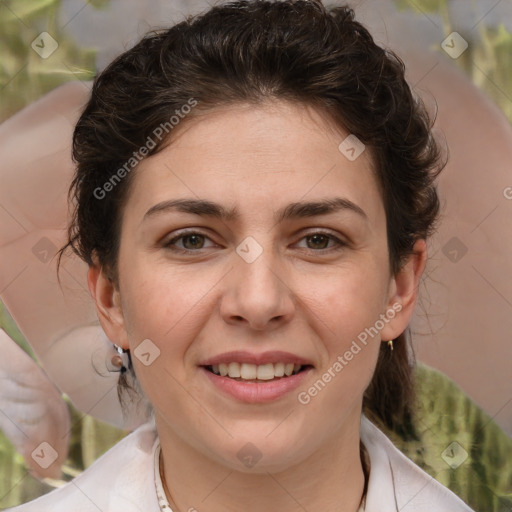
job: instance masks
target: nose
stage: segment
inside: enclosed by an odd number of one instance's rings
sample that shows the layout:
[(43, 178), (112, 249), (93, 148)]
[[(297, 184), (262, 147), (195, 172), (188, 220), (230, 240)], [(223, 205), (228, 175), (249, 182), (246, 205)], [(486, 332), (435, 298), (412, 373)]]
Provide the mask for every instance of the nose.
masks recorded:
[(243, 324), (252, 329), (260, 331), (272, 330), (290, 321), (293, 316), (295, 308), (293, 294), (282, 266), (278, 265), (276, 258), (270, 255), (271, 251), (267, 249), (256, 260), (249, 263), (235, 254), (235, 263), (225, 282), (225, 287), (220, 306), (220, 314), (226, 322), (233, 325)]

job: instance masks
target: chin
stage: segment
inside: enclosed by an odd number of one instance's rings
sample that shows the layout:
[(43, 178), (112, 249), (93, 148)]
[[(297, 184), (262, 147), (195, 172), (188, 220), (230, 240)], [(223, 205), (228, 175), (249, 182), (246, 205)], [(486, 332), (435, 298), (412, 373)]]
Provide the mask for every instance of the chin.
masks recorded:
[(216, 457), (219, 462), (232, 470), (249, 474), (257, 474), (276, 473), (284, 471), (302, 462), (308, 457), (304, 452), (304, 447), (297, 449), (301, 444), (301, 437), (296, 439), (292, 436), (286, 436), (286, 443), (283, 439), (277, 438), (272, 440), (264, 433), (257, 436), (237, 436), (235, 440), (230, 440), (229, 444), (222, 453), (219, 453), (219, 445), (215, 445)]

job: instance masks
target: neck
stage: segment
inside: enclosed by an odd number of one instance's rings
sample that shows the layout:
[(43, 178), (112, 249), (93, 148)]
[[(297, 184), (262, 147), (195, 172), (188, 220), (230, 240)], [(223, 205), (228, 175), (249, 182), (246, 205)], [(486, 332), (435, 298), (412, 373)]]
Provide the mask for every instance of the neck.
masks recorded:
[(156, 414), (156, 423), (161, 443), (163, 467), (162, 475), (169, 503), (175, 512), (201, 512), (206, 509), (210, 512), (237, 512), (241, 510), (248, 512), (259, 512), (263, 509), (293, 512), (300, 510), (321, 510), (325, 512), (356, 512), (360, 504), (365, 482), (360, 453), (360, 411), (346, 419), (342, 429), (338, 430), (307, 458), (296, 463), (284, 471), (255, 473), (237, 471), (201, 453), (182, 439)]

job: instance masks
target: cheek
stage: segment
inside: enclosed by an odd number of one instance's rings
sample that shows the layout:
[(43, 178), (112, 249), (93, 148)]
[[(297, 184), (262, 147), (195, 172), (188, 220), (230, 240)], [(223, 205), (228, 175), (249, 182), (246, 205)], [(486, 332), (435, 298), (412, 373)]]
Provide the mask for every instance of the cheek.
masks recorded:
[(332, 343), (340, 349), (367, 329), (375, 325), (387, 301), (387, 282), (385, 274), (382, 270), (381, 262), (368, 259), (364, 264), (347, 267), (332, 275), (326, 284), (328, 286), (318, 300), (317, 308), (322, 312), (326, 325), (331, 326), (332, 333), (336, 336), (330, 336)]
[(317, 393), (325, 395), (323, 399), (338, 410), (343, 403), (347, 405), (356, 397), (360, 397), (371, 380), (375, 367), (381, 343), (380, 330), (381, 324), (380, 319), (386, 299), (387, 283), (377, 265), (368, 264), (362, 269), (356, 272), (353, 267), (332, 277), (329, 281), (329, 286), (323, 295), (316, 298), (316, 309), (321, 321), (319, 325), (323, 325), (325, 350), (328, 355), (319, 376), (321, 382), (317, 382), (316, 389), (311, 389), (309, 395)]
[(197, 320), (197, 316), (201, 310), (201, 300), (204, 295), (206, 283), (199, 280), (188, 272), (181, 272), (176, 268), (163, 268), (156, 265), (136, 265), (131, 268), (130, 274), (124, 274), (125, 281), (123, 289), (123, 312), (129, 339), (135, 345), (147, 337), (163, 350), (170, 346), (178, 348), (178, 339), (187, 339), (186, 332), (190, 330)]
[[(191, 350), (211, 312), (206, 292), (212, 289), (221, 276), (214, 272), (190, 272), (191, 267), (179, 268), (175, 266), (171, 269), (169, 265), (146, 264), (134, 261), (123, 275), (122, 304), (126, 331), (132, 355), (132, 359), (137, 377), (145, 394), (156, 407), (163, 400), (162, 404), (171, 396), (179, 397), (181, 388), (177, 383), (186, 381), (192, 363)], [(156, 353), (157, 357), (138, 358), (143, 346), (145, 352)], [(148, 358), (152, 362), (146, 365)]]
[(193, 305), (200, 299), (191, 290), (160, 274), (155, 268), (142, 270), (134, 266), (132, 276), (140, 276), (127, 280), (124, 288), (123, 309), (124, 320), (135, 372), (143, 392), (156, 410), (169, 407), (169, 402), (179, 409), (182, 387), (179, 383), (186, 379), (186, 369), (183, 364), (189, 346), (194, 338), (198, 320)]
[(359, 406), (363, 395), (373, 376), (381, 343), (380, 334), (374, 327), (382, 312), (382, 289), (367, 278), (356, 278), (353, 273), (351, 281), (340, 279), (338, 286), (334, 285), (321, 301), (325, 308), (320, 315), (323, 334), (325, 357), (312, 385), (299, 391), (298, 402), (305, 406), (312, 417), (325, 417), (325, 411), (329, 411), (332, 426), (341, 424), (348, 412)]

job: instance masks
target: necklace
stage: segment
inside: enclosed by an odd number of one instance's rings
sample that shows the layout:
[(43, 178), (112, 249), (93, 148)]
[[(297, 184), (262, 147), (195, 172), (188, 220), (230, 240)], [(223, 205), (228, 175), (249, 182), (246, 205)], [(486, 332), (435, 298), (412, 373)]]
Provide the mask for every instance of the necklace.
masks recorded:
[[(160, 444), (159, 441), (155, 454), (155, 463), (154, 468), (156, 492), (159, 506), (161, 512), (179, 512), (172, 500), (172, 497), (166, 483), (163, 471), (162, 456)], [(169, 503), (168, 497), (173, 505), (172, 509)]]
[[(163, 471), (162, 456), (160, 444), (158, 444), (155, 454), (155, 482), (158, 501), (161, 512), (180, 512), (173, 501), (172, 496), (166, 483), (165, 476)], [(357, 512), (364, 512), (366, 503), (366, 498), (368, 481), (369, 465), (369, 458), (365, 448), (361, 443), (360, 447), (361, 447), (363, 458), (363, 466), (365, 478), (365, 483), (363, 493), (361, 500), (360, 506)], [(173, 504), (173, 508), (171, 508), (169, 501)]]

